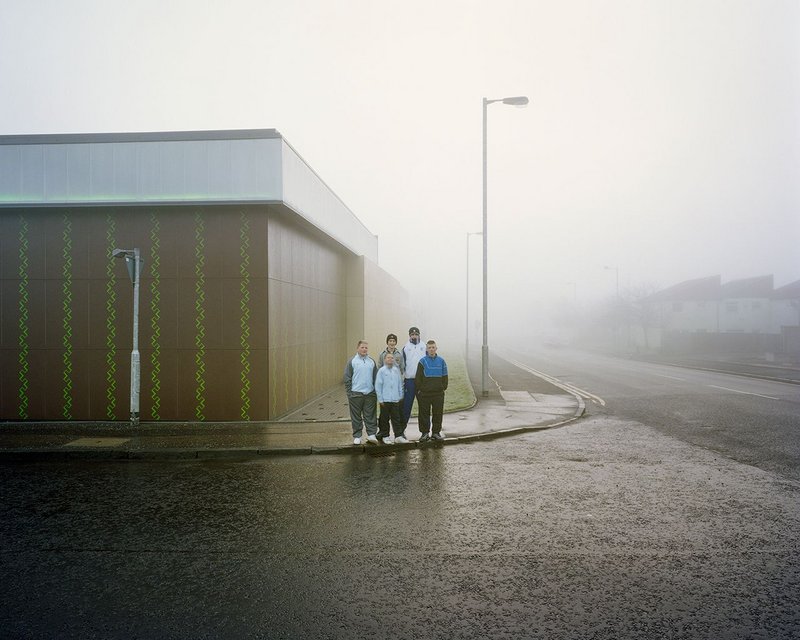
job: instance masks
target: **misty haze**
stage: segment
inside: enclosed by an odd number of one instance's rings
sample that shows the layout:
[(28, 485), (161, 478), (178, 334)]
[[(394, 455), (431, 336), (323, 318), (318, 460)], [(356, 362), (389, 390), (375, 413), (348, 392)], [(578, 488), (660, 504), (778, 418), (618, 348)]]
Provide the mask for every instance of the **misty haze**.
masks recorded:
[(795, 0), (472, 0), (386, 4), (372, 0), (72, 1), (3, 0), (0, 7), (0, 447), (1, 627), (5, 638), (651, 638), (800, 638), (800, 257), (800, 3)]

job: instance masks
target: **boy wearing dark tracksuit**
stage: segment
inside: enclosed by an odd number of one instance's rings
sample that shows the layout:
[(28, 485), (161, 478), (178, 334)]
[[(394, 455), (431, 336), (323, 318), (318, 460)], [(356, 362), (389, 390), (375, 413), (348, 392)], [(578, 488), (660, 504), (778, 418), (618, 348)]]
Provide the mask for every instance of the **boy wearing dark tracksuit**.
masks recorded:
[(415, 376), (415, 386), (417, 397), (419, 430), (421, 434), (419, 442), (425, 442), (431, 439), (436, 440), (444, 440), (445, 436), (442, 432), (443, 410), (445, 393), (448, 385), (448, 374), (447, 365), (443, 358), (437, 355), (437, 347), (435, 341), (429, 340), (426, 344), (426, 355), (420, 359)]

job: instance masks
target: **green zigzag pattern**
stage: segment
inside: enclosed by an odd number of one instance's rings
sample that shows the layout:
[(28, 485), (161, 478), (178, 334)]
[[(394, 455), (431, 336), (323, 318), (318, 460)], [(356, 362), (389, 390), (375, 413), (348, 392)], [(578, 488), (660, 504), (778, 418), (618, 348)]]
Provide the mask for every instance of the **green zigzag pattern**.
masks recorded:
[(151, 315), (151, 337), (150, 342), (151, 350), (151, 388), (152, 420), (160, 420), (160, 373), (161, 369), (160, 364), (161, 359), (160, 342), (160, 260), (160, 223), (155, 213), (151, 213), (150, 219), (151, 223), (150, 237), (151, 241), (151, 249), (150, 253), (151, 263), (150, 273), (152, 280), (150, 285), (151, 299), (150, 303)]
[(107, 403), (106, 415), (109, 420), (116, 420), (116, 318), (115, 261), (111, 255), (115, 246), (115, 238), (116, 228), (114, 215), (109, 212), (106, 217), (107, 266), (106, 271), (106, 394)]
[(29, 264), (28, 251), (29, 247), (28, 234), (29, 227), (26, 219), (21, 214), (20, 218), (19, 249), (19, 275), (20, 279), (19, 292), (19, 388), (18, 396), (19, 400), (19, 419), (28, 419), (29, 400), (28, 396), (29, 382), (28, 378), (29, 366), (29, 347), (28, 343), (29, 331), (29, 287), (28, 272)]
[(196, 332), (195, 340), (196, 352), (195, 356), (196, 372), (195, 376), (196, 384), (196, 407), (195, 416), (200, 421), (204, 421), (205, 399), (205, 313), (204, 309), (205, 299), (205, 281), (204, 277), (205, 257), (205, 227), (202, 214), (199, 212), (195, 214), (195, 274), (197, 278), (195, 290), (196, 296), (195, 304), (196, 316), (195, 322)]
[(241, 418), (246, 421), (250, 421), (250, 411), (251, 407), (250, 394), (251, 385), (250, 380), (251, 367), (250, 362), (250, 299), (249, 286), (250, 282), (249, 275), (250, 257), (249, 253), (250, 245), (249, 237), (250, 231), (249, 221), (246, 212), (241, 212), (240, 241), (240, 255), (241, 259), (240, 270), (241, 315), (240, 319), (241, 337), (240, 342), (241, 350), (240, 354), (241, 366)]
[(63, 238), (63, 256), (64, 260), (63, 269), (63, 345), (64, 349), (63, 358), (63, 380), (64, 384), (63, 395), (63, 418), (71, 421), (73, 401), (72, 395), (73, 385), (72, 378), (73, 368), (72, 357), (73, 353), (72, 338), (72, 259), (71, 255), (72, 247), (72, 225), (67, 213), (63, 218), (64, 223)]

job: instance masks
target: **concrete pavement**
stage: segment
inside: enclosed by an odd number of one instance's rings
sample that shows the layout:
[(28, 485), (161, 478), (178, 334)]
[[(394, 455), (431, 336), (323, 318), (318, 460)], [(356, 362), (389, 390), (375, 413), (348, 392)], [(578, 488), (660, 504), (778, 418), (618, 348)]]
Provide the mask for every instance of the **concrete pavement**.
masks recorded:
[[(69, 459), (204, 459), (274, 455), (339, 454), (379, 454), (393, 449), (438, 446), (432, 444), (418, 445), (419, 432), (414, 417), (405, 432), (411, 443), (399, 445), (353, 445), (344, 387), (336, 387), (278, 421), (253, 423), (143, 423), (136, 427), (121, 422), (95, 423), (72, 422), (8, 423), (0, 425), (0, 461), (23, 461)], [(546, 381), (499, 358), (492, 357), (491, 370), (494, 385), (487, 397), (481, 397), (472, 409), (445, 414), (444, 421), (445, 445), (461, 444), (562, 425), (581, 416), (585, 409), (583, 401)]]

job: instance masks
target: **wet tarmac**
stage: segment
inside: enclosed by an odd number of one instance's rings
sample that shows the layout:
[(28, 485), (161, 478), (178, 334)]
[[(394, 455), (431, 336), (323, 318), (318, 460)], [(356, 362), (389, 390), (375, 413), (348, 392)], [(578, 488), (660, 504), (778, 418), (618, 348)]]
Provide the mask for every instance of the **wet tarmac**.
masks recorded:
[(800, 483), (679, 441), (638, 423), (600, 415), (561, 428), (461, 446), (367, 451), (366, 455), (279, 457), (240, 460), (50, 462), (1, 465), (0, 529), (2, 572), (0, 626), (10, 638), (598, 638), (800, 638)]

